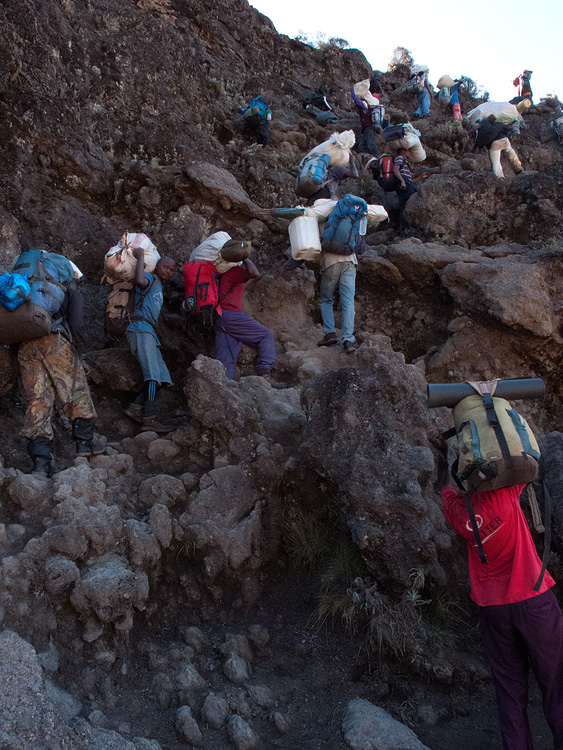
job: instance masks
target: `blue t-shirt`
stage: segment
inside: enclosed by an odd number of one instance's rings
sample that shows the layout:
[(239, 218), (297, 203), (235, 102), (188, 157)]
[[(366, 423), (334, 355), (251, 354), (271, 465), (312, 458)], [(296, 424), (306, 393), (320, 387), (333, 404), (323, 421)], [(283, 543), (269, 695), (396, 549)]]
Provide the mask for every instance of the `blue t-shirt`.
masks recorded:
[(459, 85), (461, 84), (457, 83), (450, 87), (450, 104), (457, 103), (459, 103), (459, 92), (458, 94)]
[(157, 325), (163, 302), (163, 289), (162, 284), (159, 278), (149, 273), (145, 273), (145, 277), (149, 282), (147, 286), (143, 289), (136, 288), (135, 297), (134, 316), (138, 316), (144, 319), (131, 322), (127, 328), (127, 332), (147, 332), (153, 334), (158, 344), (160, 345), (155, 329)]

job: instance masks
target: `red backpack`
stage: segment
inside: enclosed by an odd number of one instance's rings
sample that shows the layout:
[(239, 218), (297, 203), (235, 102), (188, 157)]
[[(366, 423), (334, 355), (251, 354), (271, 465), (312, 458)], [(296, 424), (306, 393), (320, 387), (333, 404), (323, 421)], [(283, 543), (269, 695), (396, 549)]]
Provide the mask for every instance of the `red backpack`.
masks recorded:
[(393, 156), (389, 154), (384, 154), (379, 159), (378, 166), (379, 164), (379, 175), (377, 179), (378, 184), (382, 187), (385, 192), (391, 192), (396, 190), (400, 183), (394, 174), (393, 170), (394, 162)]
[(183, 268), (186, 298), (182, 306), (183, 311), (192, 315), (198, 315), (211, 323), (215, 310), (220, 316), (222, 312), (219, 303), (219, 276), (212, 261), (187, 261)]

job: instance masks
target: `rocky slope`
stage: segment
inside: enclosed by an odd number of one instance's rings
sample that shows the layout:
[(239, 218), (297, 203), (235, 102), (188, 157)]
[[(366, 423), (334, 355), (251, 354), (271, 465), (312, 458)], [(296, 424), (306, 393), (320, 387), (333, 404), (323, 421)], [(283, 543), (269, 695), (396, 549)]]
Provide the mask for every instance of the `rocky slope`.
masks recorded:
[[(326, 46), (320, 51), (277, 34), (270, 22), (241, 0), (201, 4), (190, 0), (9, 0), (2, 5), (0, 104), (0, 269), (5, 269), (21, 249), (45, 244), (74, 260), (85, 273), (92, 391), (108, 446), (104, 456), (73, 460), (66, 419), (56, 415), (57, 473), (50, 480), (30, 475), (19, 432), (25, 410), (13, 351), (0, 346), (0, 619), (0, 681), (10, 687), (0, 698), (0, 743), (3, 748), (95, 750), (165, 750), (186, 747), (360, 749), (364, 735), (390, 738), (386, 747), (419, 748), (423, 745), (393, 719), (408, 723), (437, 750), (451, 746), (452, 717), (487, 709), (491, 690), (475, 646), (474, 611), (466, 608), (468, 582), (461, 545), (445, 523), (432, 484), (435, 471), (427, 430), (449, 427), (449, 412), (424, 407), (426, 382), (537, 375), (547, 381), (546, 399), (519, 405), (541, 439), (544, 473), (557, 501), (561, 478), (562, 167), (558, 148), (548, 129), (557, 103), (544, 103), (526, 113), (527, 128), (514, 141), (526, 172), (497, 183), (485, 156), (466, 155), (467, 131), (446, 118), (434, 102), (431, 118), (420, 125), (432, 174), (406, 208), (411, 229), (402, 234), (386, 224), (372, 235), (358, 271), (356, 309), (359, 349), (351, 355), (315, 345), (321, 334), (315, 270), (276, 275), (287, 244), (287, 223), (264, 215), (260, 208), (296, 204), (293, 188), (298, 160), (329, 133), (303, 114), (299, 99), (310, 87), (326, 84), (343, 128), (358, 126), (349, 106), (348, 87), (371, 71), (361, 52)], [(238, 381), (227, 381), (209, 343), (180, 327), (181, 276), (171, 281), (161, 324), (163, 351), (176, 383), (161, 399), (175, 430), (165, 438), (137, 432), (121, 412), (140, 376), (127, 349), (104, 346), (103, 319), (106, 290), (100, 283), (104, 255), (126, 229), (144, 231), (181, 265), (204, 236), (220, 229), (251, 239), (264, 279), (247, 289), (247, 311), (276, 332), (278, 390), (252, 374), (252, 351), (243, 350)], [(235, 110), (259, 92), (272, 102), (274, 150), (246, 143)], [(344, 187), (394, 211), (393, 199), (364, 174)], [(555, 508), (552, 573), (561, 580), (563, 512)], [(382, 76), (387, 96), (405, 79), (401, 68)], [(495, 743), (494, 726), (470, 737), (476, 747)], [(414, 103), (392, 98), (392, 117), (399, 122)], [(464, 112), (475, 103), (467, 93), (461, 97)]]

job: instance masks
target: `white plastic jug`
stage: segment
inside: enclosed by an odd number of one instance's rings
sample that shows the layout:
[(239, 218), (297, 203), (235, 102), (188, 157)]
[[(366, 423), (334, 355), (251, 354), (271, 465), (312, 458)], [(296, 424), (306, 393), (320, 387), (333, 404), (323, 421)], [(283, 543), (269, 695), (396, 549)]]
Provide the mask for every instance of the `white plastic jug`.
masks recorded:
[(315, 260), (320, 254), (321, 250), (321, 246), (319, 230), (317, 219), (312, 217), (303, 216), (295, 219), (291, 222), (288, 229), (291, 246), (292, 257), (297, 260)]

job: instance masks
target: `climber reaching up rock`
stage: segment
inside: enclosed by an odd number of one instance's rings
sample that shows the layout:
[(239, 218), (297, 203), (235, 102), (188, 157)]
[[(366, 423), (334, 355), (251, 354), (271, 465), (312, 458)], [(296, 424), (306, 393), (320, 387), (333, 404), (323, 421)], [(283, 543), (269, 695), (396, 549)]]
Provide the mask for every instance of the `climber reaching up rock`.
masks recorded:
[(351, 130), (340, 133), (333, 133), (329, 139), (312, 149), (301, 161), (295, 189), (298, 196), (307, 200), (306, 205), (312, 205), (316, 200), (324, 198), (335, 199), (340, 183), (346, 179), (358, 177), (358, 171), (351, 150), (355, 143), (355, 133)]
[(505, 153), (516, 174), (520, 174), (524, 170), (515, 150), (513, 149), (508, 136), (508, 127), (498, 122), (495, 116), (491, 114), (484, 120), (476, 123), (470, 137), (474, 138), (473, 152), (479, 147), (484, 147), (488, 149), (493, 172), (498, 179), (505, 179), (504, 173), (501, 162), (501, 153)]
[(257, 375), (261, 375), (269, 382), (273, 382), (272, 370), (276, 357), (273, 332), (241, 310), (246, 281), (261, 279), (261, 275), (254, 263), (248, 258), (249, 244), (239, 239), (228, 240), (221, 253), (231, 259), (245, 257), (241, 264), (230, 269), (220, 277), (219, 288), (219, 302), (222, 313), (216, 318), (215, 326), (217, 359), (225, 366), (227, 378), (234, 379), (239, 354), (243, 344), (258, 350), (258, 354), (255, 369)]
[(53, 437), (52, 419), (56, 395), (62, 404), (63, 413), (72, 424), (72, 435), (76, 445), (76, 456), (89, 456), (104, 452), (104, 448), (94, 441), (93, 420), (96, 414), (86, 379), (88, 367), (81, 362), (80, 353), (83, 344), (84, 300), (74, 281), (83, 275), (71, 262), (62, 255), (41, 250), (30, 250), (22, 253), (16, 260), (11, 273), (0, 276), (0, 344), (19, 344), (18, 357), (27, 406), (22, 434), (27, 438), (27, 453), (33, 461), (33, 472), (50, 476), (53, 472), (51, 445)]
[(354, 85), (351, 90), (351, 94), (355, 109), (359, 116), (362, 135), (358, 143), (358, 152), (369, 153), (376, 158), (380, 156), (379, 148), (377, 140), (377, 133), (381, 133), (385, 111), (384, 107), (378, 103), (382, 90), (380, 80), (376, 75)]
[(513, 80), (513, 84), (518, 90), (518, 97), (521, 99), (529, 99), (529, 101), (533, 103), (533, 96), (531, 86), (531, 78), (533, 71), (524, 69), (522, 73)]
[(269, 123), (272, 118), (272, 112), (266, 99), (261, 96), (257, 96), (249, 103), (248, 107), (239, 109), (238, 112), (242, 115), (244, 131), (247, 136), (252, 140), (263, 146), (274, 146), (269, 129)]
[(136, 288), (134, 310), (131, 316), (131, 322), (127, 328), (126, 337), (132, 352), (138, 361), (142, 371), (144, 381), (142, 390), (134, 401), (127, 407), (125, 414), (135, 422), (141, 425), (141, 430), (167, 434), (172, 428), (159, 422), (156, 415), (157, 410), (156, 401), (158, 391), (161, 387), (173, 383), (160, 351), (160, 342), (155, 329), (157, 325), (163, 302), (163, 282), (169, 280), (175, 272), (175, 261), (167, 256), (163, 256), (156, 265), (154, 274), (146, 273), (144, 269), (144, 251), (142, 247), (136, 247), (132, 250), (137, 261), (134, 282)]
[(303, 97), (302, 102), (303, 107), (308, 114), (315, 119), (320, 126), (325, 126), (333, 124), (338, 121), (338, 117), (328, 102), (325, 88), (322, 86), (315, 90), (310, 91)]
[[(358, 257), (365, 249), (365, 236), (368, 224), (375, 225), (388, 218), (385, 209), (379, 205), (368, 205), (364, 199), (348, 194), (338, 201), (319, 200), (311, 207), (305, 207), (272, 209), (272, 215), (304, 222), (303, 232), (289, 230), (292, 243), (292, 258), (285, 267), (289, 269), (296, 268), (302, 259), (319, 259), (321, 264), (320, 308), (324, 332), (323, 338), (318, 342), (318, 346), (331, 346), (340, 342), (336, 333), (334, 314), (335, 296), (339, 292), (341, 302), (342, 314), (340, 341), (345, 352), (351, 353), (358, 348), (354, 333), (355, 310), (354, 305), (356, 272)], [(311, 230), (307, 223), (313, 219), (324, 226), (321, 245), (317, 226), (311, 238)], [(305, 247), (300, 248), (300, 241)]]
[(421, 175), (415, 178), (412, 173), (408, 158), (411, 150), (405, 148), (401, 148), (398, 155), (393, 159), (393, 174), (398, 181), (396, 191), (399, 201), (399, 216), (400, 228), (404, 228), (405, 223), (404, 218), (404, 211), (408, 201), (414, 194), (418, 192), (416, 185), (420, 180), (429, 176), (430, 172), (425, 172)]
[(414, 84), (418, 90), (417, 108), (413, 114), (412, 119), (426, 118), (430, 117), (430, 113), (431, 97), (435, 94), (428, 80), (428, 68), (425, 66), (415, 66), (411, 71), (410, 83)]

